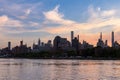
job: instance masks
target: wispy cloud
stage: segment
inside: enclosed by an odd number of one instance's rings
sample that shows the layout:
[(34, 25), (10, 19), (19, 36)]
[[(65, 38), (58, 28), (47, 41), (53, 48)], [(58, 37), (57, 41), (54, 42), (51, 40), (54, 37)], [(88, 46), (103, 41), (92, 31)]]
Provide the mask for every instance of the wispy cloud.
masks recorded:
[(64, 25), (62, 24), (66, 25), (76, 23), (74, 21), (66, 19), (64, 19), (64, 14), (60, 13), (58, 9), (59, 9), (60, 6), (58, 4), (54, 9), (47, 12), (42, 13), (44, 14), (47, 21), (48, 22), (53, 23), (51, 22), (60, 24)]
[[(26, 19), (28, 20), (31, 18), (38, 16), (38, 15), (40, 12), (38, 11), (40, 10), (42, 9), (40, 8), (42, 4), (41, 2), (35, 3), (30, 3), (24, 0), (25, 1), (21, 0), (19, 1), (13, 0), (9, 1), (11, 0), (1, 0), (0, 3), (0, 13), (3, 14), (8, 15), (15, 18), (22, 19)], [(24, 2), (25, 3), (20, 3), (20, 2)], [(39, 10), (38, 10), (38, 6), (39, 8)], [(26, 18), (30, 18), (28, 19)]]
[[(60, 13), (59, 9), (60, 7), (58, 4), (54, 9), (44, 12), (43, 13), (45, 17), (45, 21), (40, 23), (36, 22), (29, 21), (26, 23), (22, 23), (21, 21), (15, 20), (8, 18), (8, 16), (3, 16), (1, 17), (5, 19), (0, 19), (7, 23), (7, 25), (4, 24), (4, 26), (7, 26), (9, 22), (8, 21), (11, 21), (11, 25), (18, 26), (23, 26), (23, 27), (20, 31), (14, 31), (14, 33), (29, 32), (37, 32), (44, 31), (49, 33), (56, 34), (68, 33), (72, 30), (73, 30), (82, 34), (84, 33), (85, 34), (89, 33), (90, 34), (101, 31), (105, 31), (104, 29), (112, 31), (110, 30), (114, 29), (112, 30), (120, 31), (119, 26), (120, 18), (118, 17), (116, 17), (116, 12), (118, 11), (113, 9), (109, 10), (103, 10), (99, 7), (100, 8), (94, 8), (93, 6), (89, 6), (88, 8), (88, 12), (89, 16), (88, 20), (85, 21), (87, 22), (82, 23), (74, 21), (69, 19), (65, 19), (64, 17), (65, 15), (61, 13)], [(35, 30), (28, 29), (30, 28), (25, 29), (26, 26), (31, 26), (35, 27), (35, 26), (39, 27), (42, 26), (44, 27), (34, 29)], [(47, 26), (43, 24), (60, 24), (55, 26), (57, 27), (53, 27), (48, 25)], [(31, 11), (29, 8), (26, 12), (26, 15), (28, 15), (32, 12)], [(93, 32), (95, 31), (91, 29), (96, 29), (97, 31)], [(108, 26), (107, 28), (103, 28), (106, 26)], [(8, 20), (7, 22), (6, 20), (7, 18)], [(113, 29), (109, 29), (110, 28), (111, 28)], [(13, 33), (12, 30), (11, 32)], [(46, 22), (48, 23), (45, 23)], [(2, 24), (3, 26), (3, 23)]]
[[(72, 20), (66, 19), (64, 19), (64, 14), (61, 14), (58, 9), (59, 9), (59, 6), (56, 6), (54, 9), (47, 12), (44, 12), (45, 17), (48, 23), (49, 20), (49, 23), (53, 24), (58, 23), (59, 23), (61, 24), (56, 27), (48, 27), (44, 29), (47, 31), (53, 33), (66, 33), (68, 30), (68, 32), (72, 30), (77, 31), (81, 31), (82, 33), (86, 33), (87, 35), (87, 32), (95, 33), (89, 30), (91, 30), (95, 28), (95, 29), (99, 31), (95, 31), (97, 32), (102, 31), (105, 26), (108, 26), (108, 27), (104, 29), (108, 30), (107, 29), (111, 31), (111, 29), (108, 29), (111, 28), (111, 24), (113, 26), (112, 29), (114, 30), (118, 30), (117, 26), (119, 26), (120, 18), (116, 17), (117, 13), (116, 12), (118, 11), (113, 9), (109, 10), (102, 10), (99, 8), (94, 8), (93, 6), (89, 6), (88, 9), (89, 18), (88, 18), (87, 22), (83, 23), (80, 23)], [(96, 29), (97, 28), (99, 29)], [(109, 26), (110, 25), (110, 27)]]
[(95, 22), (93, 21), (99, 21), (108, 19), (116, 16), (117, 14), (117, 10), (113, 9), (107, 10), (103, 10), (99, 7), (95, 8), (94, 6), (90, 5), (88, 8), (89, 17), (88, 21), (90, 22), (91, 21)]
[[(35, 3), (28, 3), (28, 2), (23, 4), (23, 3), (20, 3), (20, 1), (18, 1), (14, 0), (8, 1), (10, 0), (1, 0), (0, 3), (0, 31), (2, 31), (1, 35), (2, 34), (3, 35), (7, 33), (9, 34), (12, 33), (17, 33), (28, 32), (26, 31), (30, 32), (31, 29), (28, 27), (37, 27), (35, 26), (39, 27), (40, 25), (40, 21), (38, 21), (39, 16), (42, 16), (38, 13), (40, 13), (38, 9), (38, 6), (39, 8), (42, 4), (41, 2)], [(22, 1), (26, 2), (23, 0), (21, 0), (21, 2), (24, 2)], [(40, 7), (39, 9), (41, 9)]]
[[(109, 31), (110, 33), (112, 30), (117, 32), (117, 34), (120, 30), (119, 25), (120, 27), (120, 18), (119, 13), (120, 13), (118, 9), (112, 9), (114, 8), (108, 9), (103, 9), (100, 7), (95, 7), (90, 5), (88, 8), (89, 9), (84, 11), (86, 12), (87, 10), (87, 14), (85, 16), (87, 15), (88, 17), (85, 22), (78, 22), (74, 20), (68, 18), (66, 15), (69, 16), (69, 13), (68, 15), (63, 12), (65, 11), (59, 11), (63, 9), (60, 9), (60, 5), (55, 6), (53, 9), (49, 10), (49, 8), (45, 9), (42, 10), (43, 5), (42, 2), (39, 1), (38, 3), (29, 3), (28, 1), (24, 0), (16, 1), (18, 0), (0, 0), (0, 31), (2, 32), (0, 35), (1, 36), (7, 39), (8, 35), (15, 34), (26, 34), (26, 33), (30, 34), (39, 33), (43, 34), (47, 33), (56, 35), (59, 34), (64, 34), (69, 35), (70, 31), (72, 30), (76, 32), (77, 34), (81, 34), (81, 37), (83, 37), (83, 39), (90, 41), (90, 40), (95, 42), (97, 38), (93, 39), (89, 39), (91, 38), (95, 38), (93, 36), (94, 33), (95, 37), (99, 37), (97, 33), (100, 32), (104, 32), (106, 35)], [(78, 14), (82, 14), (85, 12), (82, 12)], [(71, 9), (71, 11), (75, 11), (73, 10)], [(39, 37), (38, 34), (37, 37)], [(108, 38), (109, 37), (105, 38), (108, 39)], [(25, 3), (20, 3), (23, 2)], [(7, 38), (6, 36), (7, 33)], [(76, 15), (75, 13), (74, 15)], [(74, 17), (73, 15), (72, 17)], [(47, 35), (48, 37), (48, 34)], [(26, 36), (27, 38), (27, 35)], [(83, 35), (85, 36), (82, 36)], [(86, 36), (87, 35), (89, 36)], [(44, 36), (43, 37), (44, 39)], [(46, 38), (47, 40), (47, 37)]]
[(116, 12), (116, 10), (106, 10), (108, 11), (104, 11), (100, 14), (103, 16), (107, 17), (111, 16), (109, 17), (114, 16), (115, 16)]
[(0, 16), (0, 27), (22, 27), (23, 25), (20, 21), (9, 18), (7, 15), (2, 15), (4, 16)]

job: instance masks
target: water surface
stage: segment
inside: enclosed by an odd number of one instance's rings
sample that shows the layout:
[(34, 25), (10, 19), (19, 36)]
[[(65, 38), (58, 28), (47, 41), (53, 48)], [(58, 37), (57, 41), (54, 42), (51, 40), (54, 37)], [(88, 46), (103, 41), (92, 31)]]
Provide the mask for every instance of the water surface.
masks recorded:
[(118, 60), (50, 60), (32, 59), (0, 59), (0, 80), (120, 80), (120, 61)]

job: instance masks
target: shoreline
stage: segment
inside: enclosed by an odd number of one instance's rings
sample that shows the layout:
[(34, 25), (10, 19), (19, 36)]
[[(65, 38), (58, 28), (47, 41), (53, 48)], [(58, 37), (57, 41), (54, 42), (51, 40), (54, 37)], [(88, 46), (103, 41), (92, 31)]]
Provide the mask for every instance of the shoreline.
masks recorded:
[(120, 58), (24, 58), (12, 57), (4, 57), (0, 58), (1, 59), (38, 59), (49, 60), (47, 59), (52, 60), (120, 60)]

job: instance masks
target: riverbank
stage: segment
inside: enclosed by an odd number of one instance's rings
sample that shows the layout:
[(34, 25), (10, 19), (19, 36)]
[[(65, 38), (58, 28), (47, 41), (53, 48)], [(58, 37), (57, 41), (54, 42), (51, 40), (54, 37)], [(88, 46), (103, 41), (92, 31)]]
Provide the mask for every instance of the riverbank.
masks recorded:
[(77, 58), (65, 57), (53, 58), (32, 58), (26, 57), (28, 58), (24, 57), (4, 57), (0, 58), (1, 59), (42, 59), (46, 60), (44, 59), (48, 60), (46, 59), (59, 60), (120, 60), (120, 58), (104, 58), (106, 57), (98, 58)]

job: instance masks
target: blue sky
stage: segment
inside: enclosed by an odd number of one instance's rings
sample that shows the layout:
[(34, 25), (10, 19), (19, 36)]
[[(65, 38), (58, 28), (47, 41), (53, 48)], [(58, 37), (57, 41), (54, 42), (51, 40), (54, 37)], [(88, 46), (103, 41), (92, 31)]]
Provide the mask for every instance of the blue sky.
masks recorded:
[(109, 45), (110, 43), (110, 35), (111, 31), (115, 31), (116, 33), (116, 40), (119, 41), (119, 35), (120, 27), (119, 29), (120, 23), (120, 0), (72, 0), (0, 0), (0, 30), (1, 32), (0, 37), (1, 35), (0, 42), (0, 48), (7, 46), (7, 42), (10, 41), (12, 42), (12, 46), (19, 45), (19, 41), (22, 40), (29, 45), (32, 45), (33, 42), (37, 42), (37, 41), (39, 37), (42, 41), (47, 42), (48, 39), (53, 40), (56, 35), (59, 35), (63, 37), (67, 37), (69, 41), (70, 36), (70, 32), (71, 30), (75, 31), (76, 35), (79, 34), (81, 43), (83, 39), (95, 45), (99, 36), (99, 32), (103, 32), (104, 40), (107, 39), (109, 40)]

